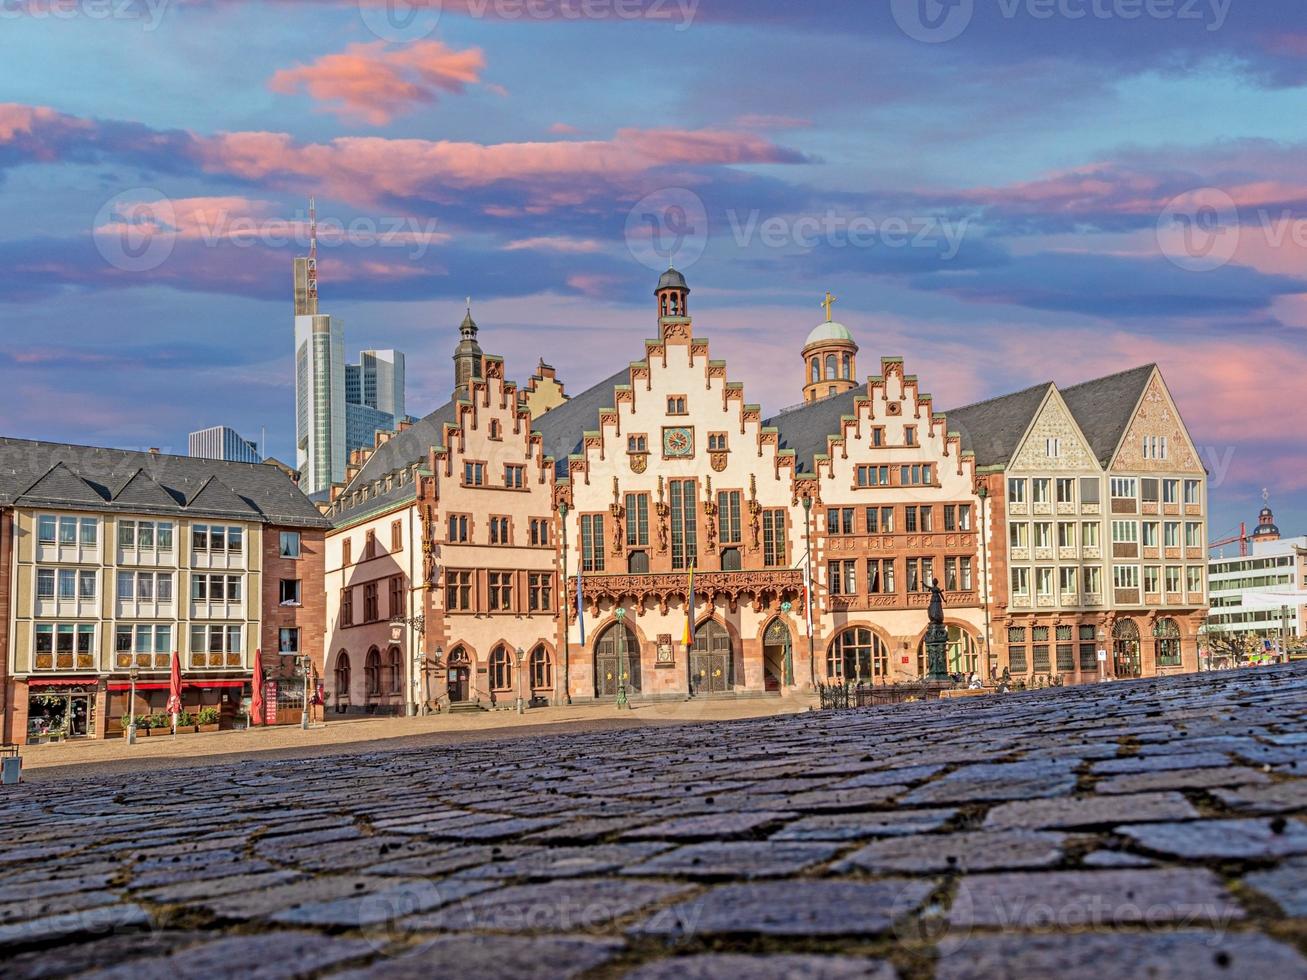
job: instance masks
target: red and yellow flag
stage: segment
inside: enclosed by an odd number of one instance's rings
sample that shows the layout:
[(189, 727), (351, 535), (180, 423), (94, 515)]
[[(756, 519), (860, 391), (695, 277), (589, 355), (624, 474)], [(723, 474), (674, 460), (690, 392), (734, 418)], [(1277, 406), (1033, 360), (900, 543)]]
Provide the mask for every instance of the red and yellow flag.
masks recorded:
[(689, 581), (686, 606), (687, 610), (686, 619), (683, 636), (683, 643), (687, 648), (693, 643), (693, 623), (695, 611), (694, 578), (694, 569), (692, 565), (689, 574)]

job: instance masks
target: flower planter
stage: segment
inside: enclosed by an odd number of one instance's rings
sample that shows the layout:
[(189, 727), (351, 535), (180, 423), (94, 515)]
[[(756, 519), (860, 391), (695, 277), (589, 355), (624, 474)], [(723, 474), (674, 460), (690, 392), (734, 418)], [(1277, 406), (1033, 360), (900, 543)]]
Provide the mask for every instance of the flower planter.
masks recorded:
[(220, 727), (219, 723), (213, 723), (211, 724), (202, 724), (198, 726), (197, 731), (200, 733), (211, 733), (219, 731)]

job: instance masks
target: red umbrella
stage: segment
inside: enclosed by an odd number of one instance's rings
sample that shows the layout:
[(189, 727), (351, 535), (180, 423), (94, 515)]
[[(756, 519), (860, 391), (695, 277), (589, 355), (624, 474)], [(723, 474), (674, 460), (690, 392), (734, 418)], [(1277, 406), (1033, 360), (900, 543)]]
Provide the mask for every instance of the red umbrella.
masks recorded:
[(263, 690), (264, 680), (261, 662), (261, 650), (257, 650), (254, 662), (250, 719), (250, 725), (259, 725), (263, 723), (265, 710)]
[(182, 711), (181, 693), (182, 684), (181, 679), (181, 667), (179, 653), (174, 649), (171, 659), (170, 694), (167, 704), (167, 710), (170, 714), (177, 715)]

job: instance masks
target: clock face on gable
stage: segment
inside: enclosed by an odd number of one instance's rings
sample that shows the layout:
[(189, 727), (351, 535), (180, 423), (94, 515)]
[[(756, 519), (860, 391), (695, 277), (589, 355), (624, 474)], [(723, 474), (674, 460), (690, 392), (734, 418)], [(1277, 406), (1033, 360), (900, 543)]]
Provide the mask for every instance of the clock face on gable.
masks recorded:
[(668, 458), (685, 458), (694, 456), (694, 431), (692, 427), (664, 427), (663, 432), (663, 457)]

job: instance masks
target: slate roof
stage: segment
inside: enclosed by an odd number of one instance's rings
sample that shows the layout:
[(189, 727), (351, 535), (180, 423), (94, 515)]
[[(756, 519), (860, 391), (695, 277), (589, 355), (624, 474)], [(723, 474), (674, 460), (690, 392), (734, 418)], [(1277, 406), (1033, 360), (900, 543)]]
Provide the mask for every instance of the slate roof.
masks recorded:
[(1108, 465), (1121, 440), (1156, 366), (1152, 363), (1064, 389), (1060, 392), (1102, 466)]
[(580, 453), (585, 430), (598, 430), (600, 410), (615, 407), (614, 388), (619, 385), (628, 385), (630, 381), (630, 368), (624, 368), (610, 377), (596, 384), (532, 421), (532, 430), (541, 434), (543, 441), (543, 453), (555, 459), (555, 472), (558, 477), (567, 477), (567, 466), (569, 454)]
[(866, 396), (868, 387), (864, 384), (854, 389), (785, 411), (770, 419), (764, 421), (763, 425), (777, 428), (779, 433), (778, 449), (793, 449), (796, 457), (796, 473), (815, 473), (814, 455), (827, 452), (828, 437), (839, 433), (841, 416), (854, 414), (854, 399)]
[(264, 464), (243, 463), (0, 437), (0, 506), (42, 507), (185, 517), (218, 517), (297, 527), (325, 527), (329, 525), (316, 508), (280, 468)]
[(387, 442), (374, 450), (358, 474), (347, 485), (338, 502), (339, 508), (330, 515), (333, 524), (338, 527), (362, 516), (412, 499), (416, 491), (415, 482), (395, 483), (391, 489), (378, 494), (369, 493), (368, 498), (353, 505), (345, 502), (359, 488), (372, 484), (387, 475), (425, 460), (431, 447), (443, 446), (444, 424), (456, 421), (456, 402), (451, 400), (416, 422), (406, 430), (398, 433)]
[(1006, 466), (1014, 456), (1024, 435), (1049, 392), (1054, 386), (1052, 382), (1045, 382), (1017, 392), (944, 412), (948, 429), (960, 435), (963, 450), (974, 452), (976, 467)]

